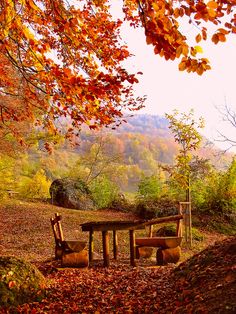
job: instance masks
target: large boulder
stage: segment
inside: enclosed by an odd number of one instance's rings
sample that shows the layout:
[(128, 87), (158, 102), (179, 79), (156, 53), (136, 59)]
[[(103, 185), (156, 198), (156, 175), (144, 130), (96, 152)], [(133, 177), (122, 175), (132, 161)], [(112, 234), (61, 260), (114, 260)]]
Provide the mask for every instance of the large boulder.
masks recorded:
[(66, 208), (71, 208), (81, 210), (90, 210), (94, 208), (94, 203), (90, 192), (87, 186), (83, 181), (79, 179), (64, 178), (62, 179), (57, 179), (53, 181), (50, 187), (50, 193), (53, 203)]
[(44, 277), (38, 269), (33, 265), (23, 260), (14, 257), (4, 256), (0, 256), (0, 307), (11, 306), (16, 306), (20, 304), (29, 302), (38, 301), (44, 297), (46, 285), (46, 282)]

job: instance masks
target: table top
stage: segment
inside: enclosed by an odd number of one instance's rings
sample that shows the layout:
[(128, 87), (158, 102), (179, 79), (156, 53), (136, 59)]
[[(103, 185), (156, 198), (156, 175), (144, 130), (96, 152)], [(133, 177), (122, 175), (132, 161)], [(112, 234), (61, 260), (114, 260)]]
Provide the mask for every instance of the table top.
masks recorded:
[(99, 221), (89, 222), (81, 224), (79, 225), (82, 227), (82, 231), (99, 231), (118, 230), (125, 230), (136, 226), (141, 224), (145, 221), (141, 220), (134, 220), (132, 221)]

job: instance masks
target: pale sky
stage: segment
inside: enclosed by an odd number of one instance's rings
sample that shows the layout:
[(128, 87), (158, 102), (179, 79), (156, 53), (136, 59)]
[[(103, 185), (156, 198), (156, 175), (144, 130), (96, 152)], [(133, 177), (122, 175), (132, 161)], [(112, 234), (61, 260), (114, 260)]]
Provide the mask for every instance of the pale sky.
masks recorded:
[[(168, 61), (154, 54), (153, 47), (146, 44), (144, 33), (142, 29), (132, 29), (127, 25), (123, 27), (123, 34), (131, 52), (136, 55), (126, 63), (129, 70), (133, 72), (140, 71), (144, 74), (138, 78), (140, 82), (135, 88), (137, 95), (147, 95), (146, 107), (138, 112), (145, 113), (163, 115), (166, 113), (171, 113), (173, 109), (177, 109), (181, 112), (187, 112), (193, 108), (196, 117), (202, 116), (205, 120), (206, 125), (202, 133), (212, 141), (218, 137), (217, 129), (218, 130), (236, 140), (236, 128), (231, 128), (228, 123), (222, 121), (222, 117), (216, 107), (221, 107), (227, 104), (236, 112), (236, 86), (235, 82), (236, 70), (236, 35), (231, 37), (227, 42), (216, 45), (209, 41), (209, 44), (198, 43), (202, 46), (204, 52), (200, 56), (208, 58), (211, 62), (212, 70), (208, 71), (201, 76), (193, 73), (181, 72), (178, 69), (179, 60), (175, 61)], [(189, 25), (187, 31), (194, 38), (197, 33), (195, 29)], [(223, 144), (215, 141), (215, 145), (226, 148)]]

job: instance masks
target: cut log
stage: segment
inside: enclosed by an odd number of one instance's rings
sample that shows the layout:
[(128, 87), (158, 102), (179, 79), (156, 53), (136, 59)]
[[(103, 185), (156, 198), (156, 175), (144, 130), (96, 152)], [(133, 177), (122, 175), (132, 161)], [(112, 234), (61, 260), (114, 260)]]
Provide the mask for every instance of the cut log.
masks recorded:
[(160, 247), (164, 249), (167, 248), (174, 248), (180, 245), (182, 240), (182, 237), (156, 237), (148, 238), (150, 237), (145, 237), (143, 238), (136, 238), (135, 243), (139, 246), (156, 247)]
[(79, 252), (76, 252), (65, 254), (62, 255), (62, 266), (65, 267), (87, 267), (88, 265), (88, 251), (85, 249)]
[(136, 245), (136, 258), (139, 259), (140, 257), (143, 258), (150, 258), (153, 252), (153, 248), (151, 247), (137, 247)]
[(181, 253), (181, 249), (178, 245), (176, 248), (162, 249), (161, 248), (157, 250), (156, 257), (157, 265), (165, 265), (169, 263), (175, 263), (175, 264), (179, 261)]

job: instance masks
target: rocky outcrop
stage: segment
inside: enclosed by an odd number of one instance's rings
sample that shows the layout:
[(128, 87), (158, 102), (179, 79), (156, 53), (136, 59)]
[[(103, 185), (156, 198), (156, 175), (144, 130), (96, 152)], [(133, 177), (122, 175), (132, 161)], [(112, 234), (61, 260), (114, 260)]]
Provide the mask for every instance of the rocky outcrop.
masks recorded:
[(86, 184), (82, 180), (76, 179), (66, 178), (61, 179), (57, 179), (52, 182), (50, 189), (50, 193), (53, 204), (55, 204), (67, 208), (82, 210), (90, 210), (94, 208), (94, 203), (90, 192)]

